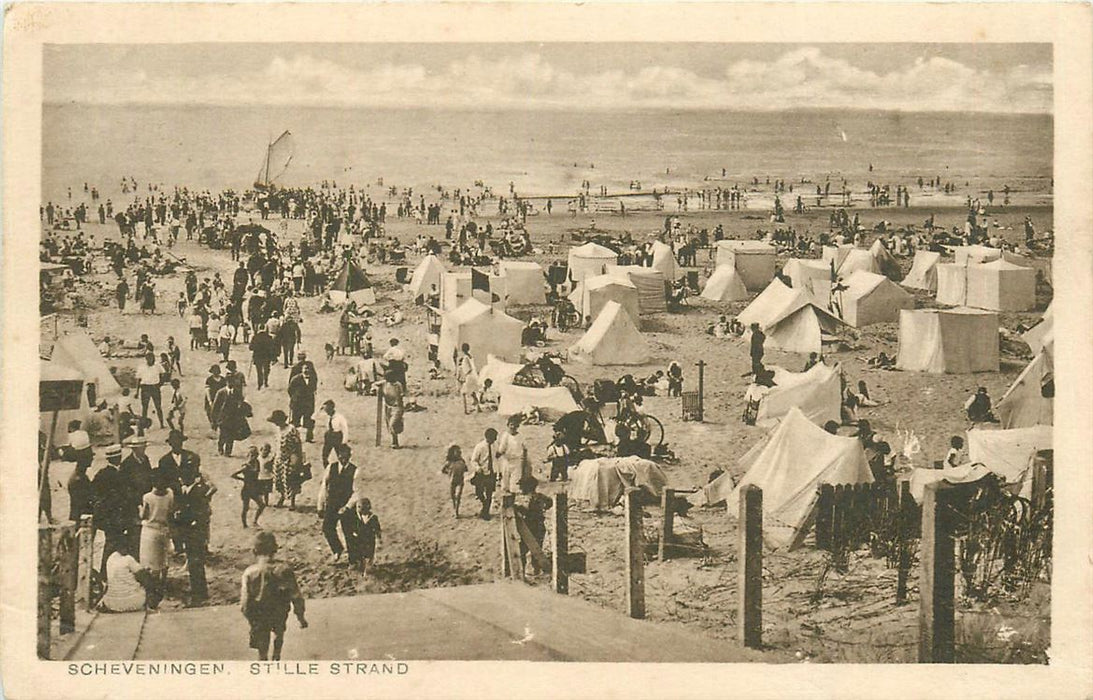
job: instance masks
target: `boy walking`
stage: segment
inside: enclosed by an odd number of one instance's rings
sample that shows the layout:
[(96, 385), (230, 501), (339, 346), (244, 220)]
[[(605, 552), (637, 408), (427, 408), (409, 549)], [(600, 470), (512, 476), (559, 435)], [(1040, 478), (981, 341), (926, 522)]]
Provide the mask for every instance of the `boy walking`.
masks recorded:
[(271, 633), (273, 637), (273, 649), (272, 660), (280, 660), (289, 609), (293, 608), (301, 629), (306, 629), (308, 625), (305, 615), (305, 602), (297, 584), (294, 572), (287, 564), (274, 560), (278, 545), (272, 532), (263, 531), (256, 534), (253, 551), (258, 561), (246, 569), (242, 577), (241, 590), (241, 609), (250, 626), (250, 647), (258, 651), (259, 660), (268, 660)]

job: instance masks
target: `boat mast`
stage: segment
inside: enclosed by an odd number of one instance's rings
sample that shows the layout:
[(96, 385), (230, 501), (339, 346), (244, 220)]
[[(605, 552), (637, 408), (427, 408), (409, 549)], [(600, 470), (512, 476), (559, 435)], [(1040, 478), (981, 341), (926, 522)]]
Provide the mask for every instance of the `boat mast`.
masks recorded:
[(270, 157), (272, 146), (272, 141), (269, 141), (267, 147), (266, 169), (265, 176), (264, 184), (268, 186), (269, 184), (269, 177)]

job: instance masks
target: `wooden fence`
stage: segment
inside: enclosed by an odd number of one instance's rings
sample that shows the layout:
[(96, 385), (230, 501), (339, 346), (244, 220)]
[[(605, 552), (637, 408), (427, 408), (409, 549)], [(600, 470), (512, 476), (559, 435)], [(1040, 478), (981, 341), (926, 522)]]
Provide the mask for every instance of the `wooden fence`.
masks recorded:
[(69, 522), (64, 524), (39, 526), (38, 537), (38, 594), (37, 617), (37, 651), (39, 658), (48, 659), (50, 655), (54, 598), (59, 598), (58, 614), (60, 635), (69, 634), (75, 630), (75, 615), (77, 601), (82, 601), (90, 611), (95, 603), (93, 591), (93, 529), (91, 516), (84, 516), (79, 524)]

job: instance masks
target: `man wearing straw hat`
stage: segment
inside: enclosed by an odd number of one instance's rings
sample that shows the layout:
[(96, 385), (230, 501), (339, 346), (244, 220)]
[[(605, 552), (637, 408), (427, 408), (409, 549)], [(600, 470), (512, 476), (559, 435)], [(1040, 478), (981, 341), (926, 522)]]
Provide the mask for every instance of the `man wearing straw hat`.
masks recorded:
[(134, 519), (131, 515), (132, 506), (125, 482), (118, 469), (121, 462), (122, 448), (117, 444), (111, 444), (104, 451), (107, 462), (97, 473), (92, 482), (92, 493), (94, 501), (94, 527), (104, 532), (105, 540), (100, 570), (102, 577), (106, 580), (106, 561), (126, 536), (127, 528)]
[(139, 511), (143, 500), (143, 496), (152, 489), (152, 468), (150, 460), (146, 453), (147, 438), (135, 436), (127, 439), (123, 442), (123, 446), (129, 448), (130, 453), (121, 463), (119, 471), (132, 506), (131, 515), (135, 516), (128, 529), (129, 551), (136, 556), (139, 552), (140, 530)]

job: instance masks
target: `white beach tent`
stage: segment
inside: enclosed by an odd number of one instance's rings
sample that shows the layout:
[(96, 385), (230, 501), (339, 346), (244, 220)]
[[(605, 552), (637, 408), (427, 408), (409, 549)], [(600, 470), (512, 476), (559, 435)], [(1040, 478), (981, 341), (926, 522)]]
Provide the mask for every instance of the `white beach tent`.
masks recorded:
[(839, 421), (841, 417), (841, 393), (840, 370), (838, 366), (831, 367), (819, 362), (806, 372), (797, 373), (775, 366), (768, 368), (774, 372), (774, 386), (761, 400), (756, 419), (756, 425), (770, 428), (793, 409), (799, 410), (807, 419), (820, 426), (831, 420)]
[(999, 368), (999, 327), (996, 313), (976, 309), (956, 308), (947, 310), (934, 309), (906, 310), (900, 311), (899, 346), (896, 368), (903, 370), (944, 373), (996, 372)]
[(444, 367), (455, 369), (454, 353), (465, 343), (470, 344), (470, 351), (473, 357), (486, 357), (491, 354), (503, 360), (517, 360), (521, 353), (521, 334), (524, 323), (478, 300), (471, 298), (457, 308), (443, 313), (438, 346), (439, 358)]
[(905, 287), (936, 292), (938, 288), (937, 272), (936, 268), (941, 258), (941, 253), (926, 250), (916, 250), (911, 268), (901, 284)]
[(707, 281), (700, 297), (713, 301), (728, 302), (745, 300), (750, 296), (744, 284), (735, 268), (729, 265), (718, 265)]
[(774, 278), (776, 249), (765, 242), (754, 240), (726, 240), (716, 242), (716, 266), (729, 265), (735, 268), (749, 291), (754, 292), (761, 290)]
[(580, 408), (567, 388), (563, 387), (527, 387), (508, 384), (499, 387), (499, 396), (498, 415), (508, 416), (524, 412), (527, 408), (533, 408), (538, 410), (542, 419), (548, 421), (556, 420), (569, 412), (576, 411)]
[(639, 312), (642, 315), (667, 312), (666, 285), (665, 277), (661, 271), (647, 267), (632, 265), (627, 266), (613, 265), (608, 265), (607, 274), (617, 276), (625, 279), (635, 286), (638, 292)]
[(736, 318), (747, 329), (745, 336), (750, 338), (750, 323), (757, 322), (766, 335), (766, 346), (790, 352), (806, 353), (822, 351), (823, 335), (835, 333), (843, 323), (828, 311), (818, 306), (811, 296), (806, 292), (788, 287), (779, 280), (775, 279)]
[(969, 265), (966, 269), (967, 276), (966, 289), (966, 306), (998, 311), (1026, 311), (1035, 307), (1036, 273), (1034, 269), (1013, 264), (1003, 259), (993, 261), (977, 265)]
[(478, 372), (479, 383), (484, 385), (486, 379), (491, 379), (493, 388), (498, 390), (503, 386), (511, 384), (516, 374), (523, 368), (523, 364), (504, 361), (492, 354), (487, 354), (487, 359), (485, 365), (479, 367)]
[(579, 283), (587, 277), (600, 275), (605, 273), (607, 264), (616, 264), (619, 256), (613, 251), (603, 246), (590, 242), (583, 245), (570, 249), (568, 257), (568, 275), (574, 284)]
[(651, 247), (652, 257), (652, 263), (651, 268), (661, 273), (666, 281), (673, 282), (680, 276), (675, 256), (670, 246), (658, 240), (653, 242)]
[[(441, 311), (449, 311), (455, 309), (474, 296), (472, 286), (472, 271), (450, 271), (443, 274), (440, 290), (441, 298)], [(506, 278), (488, 273), (483, 273), (488, 275), (488, 280), (491, 303), (496, 307), (504, 309), (507, 297)], [(485, 292), (481, 290), (479, 300), (485, 302)]]
[(1054, 378), (1053, 373), (1053, 348), (1050, 344), (1041, 350), (1025, 368), (998, 402), (996, 406), (1002, 428), (1024, 428), (1040, 425), (1053, 425)]
[(1053, 301), (1045, 311), (1040, 321), (1021, 336), (1023, 341), (1027, 343), (1034, 354), (1039, 352), (1044, 348), (1053, 343)]
[(507, 294), (507, 303), (517, 305), (546, 303), (544, 271), (539, 263), (524, 261), (501, 261), (500, 266), (501, 276), (505, 278), (505, 290)]
[(604, 306), (590, 328), (570, 350), (570, 355), (575, 359), (597, 365), (631, 365), (642, 364), (648, 361), (650, 353), (648, 343), (642, 335), (630, 315), (616, 301), (608, 301)]
[(801, 544), (813, 524), (818, 488), (821, 484), (848, 485), (872, 483), (873, 478), (860, 441), (856, 438), (831, 435), (808, 419), (797, 408), (791, 408), (785, 417), (763, 442), (750, 449), (739, 462), (747, 470), (740, 482), (734, 487), (728, 471), (687, 499), (697, 505), (710, 504), (725, 500), (729, 504), (728, 513), (735, 516), (742, 487), (753, 484), (763, 489), (763, 532), (765, 542), (772, 548), (795, 548)]
[(442, 278), (446, 271), (444, 265), (436, 255), (427, 255), (422, 259), (413, 272), (409, 285), (409, 290), (412, 298), (429, 295), (434, 284), (439, 295)]
[(613, 301), (621, 305), (625, 311), (636, 324), (640, 323), (640, 299), (637, 287), (626, 277), (621, 275), (604, 274), (584, 279), (570, 295), (569, 298), (583, 318), (590, 318), (594, 321), (607, 303)]
[(783, 276), (789, 279), (793, 288), (803, 290), (809, 293), (818, 305), (824, 308), (829, 308), (830, 302), (832, 279), (832, 271), (830, 263), (817, 259), (802, 259), (792, 258), (787, 260), (782, 269)]
[[(1037, 451), (1053, 449), (1053, 430), (1051, 426), (1039, 425), (1025, 428), (1005, 429), (975, 429), (967, 431), (968, 455), (971, 464), (981, 463), (990, 471), (1003, 477), (1007, 484), (1013, 484), (1030, 482), (1029, 470)], [(1022, 495), (1028, 495), (1032, 484), (1028, 483), (1021, 489)]]
[[(63, 439), (67, 432), (67, 422), (73, 420), (87, 421), (95, 405), (105, 400), (109, 402), (121, 395), (120, 385), (89, 335), (81, 330), (60, 336), (54, 343), (48, 363), (43, 363), (43, 378), (66, 379), (72, 378), (73, 371), (84, 382), (79, 409), (60, 411), (54, 440)], [(96, 437), (93, 426), (84, 426), (91, 437)], [(45, 422), (41, 430), (48, 431), (49, 422)]]
[(842, 319), (852, 326), (859, 328), (876, 323), (898, 322), (900, 310), (913, 309), (915, 305), (914, 297), (888, 278), (882, 275), (859, 270), (842, 281), (847, 289), (839, 293), (839, 304), (842, 314)]

